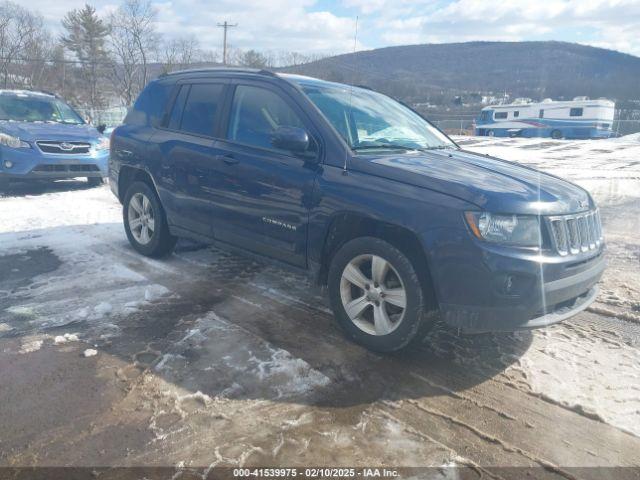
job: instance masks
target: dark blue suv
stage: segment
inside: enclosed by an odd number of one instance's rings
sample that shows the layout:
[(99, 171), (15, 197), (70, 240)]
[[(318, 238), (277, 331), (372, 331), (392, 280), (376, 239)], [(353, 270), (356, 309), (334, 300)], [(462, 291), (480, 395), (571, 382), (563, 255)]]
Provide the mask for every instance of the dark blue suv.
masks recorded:
[(587, 191), (562, 179), (509, 162), (461, 150), (453, 141), (409, 108), (384, 95), (365, 89), (304, 77), (249, 70), (213, 69), (171, 73), (149, 84), (112, 137), (110, 163), (111, 188), (123, 204), (124, 227), (130, 242), (141, 254), (158, 257), (170, 253), (178, 236), (203, 240), (260, 256), (307, 272), (327, 287), (335, 316), (350, 337), (372, 349), (385, 352), (400, 349), (433, 324), (437, 312), (446, 323), (468, 333), (538, 327), (560, 321), (586, 308), (594, 300), (605, 263), (603, 239), (597, 207)]

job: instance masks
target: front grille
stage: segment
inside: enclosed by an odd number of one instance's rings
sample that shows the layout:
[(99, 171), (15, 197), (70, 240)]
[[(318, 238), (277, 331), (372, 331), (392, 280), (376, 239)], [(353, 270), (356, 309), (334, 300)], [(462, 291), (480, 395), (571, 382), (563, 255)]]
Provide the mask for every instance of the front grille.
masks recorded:
[(553, 246), (556, 252), (560, 255), (577, 254), (583, 252), (587, 252), (599, 248), (603, 239), (600, 218), (597, 210), (576, 214), (548, 217), (547, 221)]
[(100, 171), (97, 165), (89, 164), (69, 165), (57, 164), (37, 165), (32, 171), (35, 172), (51, 173), (52, 172), (78, 172), (83, 173), (94, 172), (98, 172)]
[(64, 154), (68, 155), (81, 154), (88, 154), (91, 148), (91, 144), (86, 142), (75, 142), (53, 141), (37, 141), (38, 148), (44, 153), (53, 154)]

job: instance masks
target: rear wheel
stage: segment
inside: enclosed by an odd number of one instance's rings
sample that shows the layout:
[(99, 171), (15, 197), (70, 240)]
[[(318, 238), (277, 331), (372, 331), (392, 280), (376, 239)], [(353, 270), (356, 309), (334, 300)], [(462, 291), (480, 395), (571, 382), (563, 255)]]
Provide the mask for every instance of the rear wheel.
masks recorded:
[(96, 186), (102, 185), (104, 182), (103, 178), (101, 177), (87, 177), (87, 179), (88, 185), (93, 187)]
[(493, 130), (489, 130), (487, 133), (487, 134), (489, 137), (493, 137), (495, 136), (495, 132)]
[(146, 256), (155, 257), (162, 257), (172, 252), (178, 238), (170, 234), (164, 210), (154, 190), (144, 182), (134, 182), (127, 191), (123, 205), (123, 218), (126, 234), (132, 246), (139, 252)]
[(425, 298), (419, 278), (411, 262), (402, 252), (383, 240), (371, 237), (362, 237), (347, 242), (335, 255), (331, 263), (329, 274), (329, 293), (334, 315), (349, 337), (368, 348), (376, 351), (387, 352), (398, 350), (406, 346), (415, 337), (426, 318)]
[(564, 138), (563, 137), (563, 135), (561, 131), (556, 129), (551, 132), (551, 138), (556, 140)]

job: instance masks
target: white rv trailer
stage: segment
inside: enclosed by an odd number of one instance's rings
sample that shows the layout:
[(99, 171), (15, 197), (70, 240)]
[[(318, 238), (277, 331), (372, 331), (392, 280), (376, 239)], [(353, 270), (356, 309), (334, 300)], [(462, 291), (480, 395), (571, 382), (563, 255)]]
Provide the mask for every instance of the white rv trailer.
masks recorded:
[(525, 137), (543, 137), (575, 139), (608, 138), (612, 135), (612, 127), (615, 110), (615, 104), (612, 100), (603, 99), (591, 100), (586, 97), (577, 97), (572, 101), (555, 101), (547, 99), (537, 103), (532, 102), (514, 103), (507, 105), (495, 105), (484, 107), (476, 121), (475, 131), (478, 136)]

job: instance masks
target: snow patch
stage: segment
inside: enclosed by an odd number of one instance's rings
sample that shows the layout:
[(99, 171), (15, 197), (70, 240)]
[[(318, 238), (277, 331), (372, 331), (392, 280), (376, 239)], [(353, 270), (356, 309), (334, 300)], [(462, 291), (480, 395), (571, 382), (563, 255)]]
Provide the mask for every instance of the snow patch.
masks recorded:
[(29, 340), (31, 341), (27, 341), (23, 342), (20, 348), (19, 353), (22, 354), (31, 353), (40, 350), (43, 344), (43, 340)]
[(79, 341), (79, 338), (77, 334), (75, 334), (65, 333), (64, 335), (60, 335), (55, 337), (54, 340), (54, 344), (58, 345), (67, 343), (68, 342), (75, 342)]

